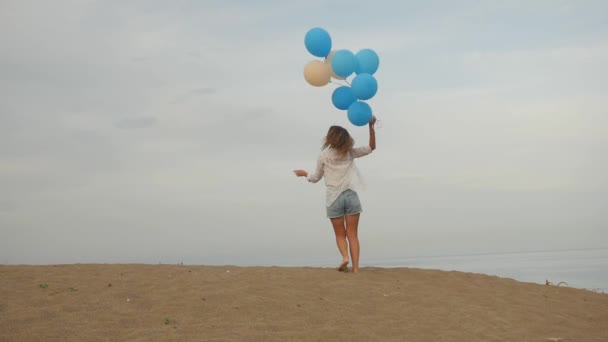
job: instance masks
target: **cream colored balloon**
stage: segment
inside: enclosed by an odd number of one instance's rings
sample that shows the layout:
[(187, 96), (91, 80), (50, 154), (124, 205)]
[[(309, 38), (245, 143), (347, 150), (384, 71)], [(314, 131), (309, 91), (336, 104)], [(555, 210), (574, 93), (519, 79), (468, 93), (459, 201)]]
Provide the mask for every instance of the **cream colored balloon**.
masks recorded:
[(335, 79), (343, 80), (346, 78), (337, 75), (333, 70), (333, 69), (331, 66), (331, 61), (334, 55), (337, 51), (338, 50), (332, 50), (328, 56), (326, 57), (325, 62), (328, 66), (329, 67), (331, 76)]
[(304, 76), (307, 82), (312, 85), (318, 87), (324, 86), (329, 83), (331, 78), (330, 69), (325, 63), (319, 60), (313, 60), (308, 63), (305, 67), (304, 72)]

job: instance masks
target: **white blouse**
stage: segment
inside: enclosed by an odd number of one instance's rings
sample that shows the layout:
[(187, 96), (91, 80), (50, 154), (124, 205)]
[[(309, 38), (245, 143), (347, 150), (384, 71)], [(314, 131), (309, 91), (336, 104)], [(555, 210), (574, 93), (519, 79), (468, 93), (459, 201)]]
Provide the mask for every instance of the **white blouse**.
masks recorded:
[(323, 151), (319, 156), (316, 169), (313, 174), (309, 174), (307, 178), (309, 182), (316, 183), (324, 176), (327, 189), (326, 194), (326, 206), (329, 208), (342, 192), (348, 189), (357, 190), (362, 183), (361, 177), (353, 159), (370, 154), (372, 150), (370, 146), (364, 146), (350, 149), (344, 156), (340, 156), (336, 151), (330, 148)]

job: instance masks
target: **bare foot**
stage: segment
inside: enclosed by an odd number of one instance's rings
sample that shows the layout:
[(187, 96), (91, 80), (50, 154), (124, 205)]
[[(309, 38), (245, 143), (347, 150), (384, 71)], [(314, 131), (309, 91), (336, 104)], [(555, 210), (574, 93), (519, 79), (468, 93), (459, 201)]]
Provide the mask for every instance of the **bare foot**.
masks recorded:
[(353, 268), (353, 273), (359, 273), (359, 269), (357, 268), (355, 268), (357, 269)]
[(343, 272), (348, 272), (348, 268), (347, 266), (349, 262), (349, 260), (343, 260), (343, 261), (338, 268), (338, 271)]

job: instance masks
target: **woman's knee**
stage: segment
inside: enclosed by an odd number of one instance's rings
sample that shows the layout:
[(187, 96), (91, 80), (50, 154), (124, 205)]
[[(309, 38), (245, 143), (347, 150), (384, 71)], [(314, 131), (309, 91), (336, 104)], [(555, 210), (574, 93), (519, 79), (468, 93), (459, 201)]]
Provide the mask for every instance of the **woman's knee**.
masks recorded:
[(345, 230), (341, 230), (337, 229), (335, 231), (336, 238), (339, 239), (345, 239), (347, 238), (347, 234)]
[(346, 237), (350, 242), (350, 240), (354, 240), (358, 239), (358, 234), (356, 230), (352, 231), (347, 231), (346, 233)]

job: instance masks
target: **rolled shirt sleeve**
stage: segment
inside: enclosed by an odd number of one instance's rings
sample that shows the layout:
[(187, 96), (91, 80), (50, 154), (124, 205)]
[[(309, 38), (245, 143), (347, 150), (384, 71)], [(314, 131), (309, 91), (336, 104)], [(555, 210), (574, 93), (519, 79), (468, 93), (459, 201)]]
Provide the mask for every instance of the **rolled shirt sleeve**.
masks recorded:
[(372, 150), (370, 146), (363, 146), (361, 147), (356, 147), (351, 149), (351, 153), (353, 158), (357, 158), (365, 156), (371, 153), (373, 151)]
[(319, 157), (315, 171), (307, 176), (307, 180), (312, 183), (316, 183), (323, 177), (324, 173), (324, 165), (323, 161), (321, 157)]

